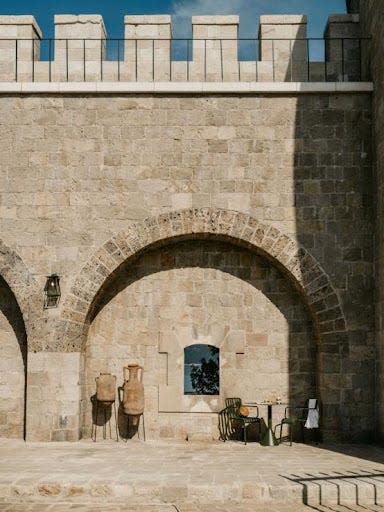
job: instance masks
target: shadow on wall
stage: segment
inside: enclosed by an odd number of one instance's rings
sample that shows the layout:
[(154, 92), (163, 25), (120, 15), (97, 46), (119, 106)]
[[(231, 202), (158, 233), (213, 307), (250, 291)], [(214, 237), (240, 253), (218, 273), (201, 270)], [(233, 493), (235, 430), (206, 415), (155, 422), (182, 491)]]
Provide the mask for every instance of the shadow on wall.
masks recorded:
[[(320, 369), (318, 387), (322, 406), (323, 426), (329, 431), (328, 440), (337, 439), (353, 442), (374, 440), (374, 349), (372, 256), (373, 252), (372, 205), (372, 184), (370, 96), (356, 93), (348, 94), (297, 95), (295, 129), (291, 136), (287, 122), (286, 138), (294, 138), (294, 152), (293, 173), (296, 238), (319, 262), (329, 277), (341, 300), (342, 308), (340, 326), (345, 322), (346, 328), (335, 329), (335, 324), (327, 326), (327, 319), (331, 317), (335, 307), (325, 286), (320, 281), (311, 283), (310, 288), (319, 292), (319, 301), (312, 305), (318, 312), (319, 321), (323, 323), (320, 338), (321, 352), (317, 364)], [(281, 115), (280, 128), (284, 125), (286, 117)]]
[(92, 410), (92, 426), (91, 439), (95, 442), (101, 439), (109, 439), (117, 441), (130, 439), (137, 435), (139, 439), (142, 434), (145, 441), (145, 436), (144, 415), (129, 415), (125, 413), (122, 399), (123, 393), (123, 386), (118, 387), (117, 399), (113, 402), (106, 402), (98, 401), (96, 394), (92, 395), (90, 399)]
[(0, 377), (1, 386), (5, 393), (0, 398), (0, 417), (4, 418), (0, 425), (0, 437), (25, 437), (26, 395), (27, 346), (27, 338), (23, 318), (20, 309), (13, 293), (4, 279), (0, 275), (0, 335), (1, 339), (0, 350), (0, 358), (3, 365)]
[[(211, 239), (197, 239), (169, 242), (161, 247), (153, 247), (132, 260), (126, 262), (104, 288), (93, 306), (92, 323), (96, 322), (88, 343), (86, 367), (89, 374), (88, 384), (83, 383), (83, 391), (87, 396), (93, 385), (94, 364), (104, 364), (97, 371), (117, 371), (127, 354), (133, 354), (161, 364), (158, 348), (158, 332), (172, 328), (172, 323), (189, 325), (191, 321), (204, 327), (220, 321), (226, 323), (236, 334), (240, 331), (246, 340), (245, 355), (236, 355), (236, 349), (226, 348), (223, 353), (223, 375), (231, 377), (220, 378), (221, 394), (227, 385), (226, 396), (249, 395), (255, 401), (266, 399), (268, 392), (294, 397), (296, 403), (303, 404), (309, 396), (316, 395), (316, 344), (311, 320), (299, 294), (284, 275), (267, 260), (247, 249), (217, 239), (215, 234)], [(149, 422), (158, 411), (152, 403), (151, 414), (146, 416)], [(275, 388), (280, 379), (285, 389)], [(157, 378), (151, 374), (152, 386)], [(142, 339), (143, 331), (147, 331), (146, 338)], [(156, 392), (150, 389), (149, 394), (153, 396)], [(276, 411), (278, 421), (281, 411)], [(111, 324), (115, 326), (107, 333)], [(143, 359), (139, 364), (147, 365)], [(287, 391), (288, 380), (291, 388)]]
[(6, 318), (9, 324), (12, 328), (18, 342), (25, 370), (27, 366), (27, 338), (23, 318), (20, 309), (13, 293), (4, 279), (0, 275), (0, 310)]

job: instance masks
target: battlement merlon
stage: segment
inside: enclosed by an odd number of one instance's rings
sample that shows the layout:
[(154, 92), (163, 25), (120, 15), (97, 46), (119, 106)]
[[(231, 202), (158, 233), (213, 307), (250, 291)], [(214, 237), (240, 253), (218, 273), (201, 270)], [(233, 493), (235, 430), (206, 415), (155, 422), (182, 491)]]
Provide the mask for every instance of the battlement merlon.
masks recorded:
[(38, 25), (34, 16), (28, 15), (21, 15), (15, 16), (11, 15), (7, 16), (0, 16), (0, 39), (6, 38), (15, 39), (32, 39), (36, 38), (41, 39), (42, 37), (42, 33), (40, 28)]
[(168, 15), (130, 15), (124, 17), (125, 33), (125, 39), (151, 39), (155, 40), (164, 39), (171, 39), (172, 35), (171, 24), (171, 17)]
[(192, 16), (192, 31), (193, 39), (238, 39), (239, 20), (239, 16), (235, 15), (222, 15), (218, 16)]
[[(239, 61), (238, 51), (239, 17), (234, 15), (206, 16), (192, 16), (192, 42), (182, 41), (178, 47), (182, 49), (184, 57), (174, 56), (172, 50), (172, 24), (170, 15), (129, 15), (124, 18), (125, 32), (123, 41), (117, 42), (115, 50), (106, 59), (106, 43), (107, 35), (102, 16), (94, 14), (78, 15), (55, 15), (55, 37), (53, 42), (43, 40), (41, 30), (33, 16), (0, 16), (0, 82), (124, 81), (128, 82), (183, 81), (261, 82), (276, 81), (361, 81), (362, 59), (358, 14), (330, 15), (325, 32), (325, 48), (326, 62), (309, 62), (309, 45), (307, 39), (307, 18), (303, 15), (265, 15), (260, 17), (259, 38), (252, 47), (258, 49), (258, 60)], [(44, 55), (49, 50), (49, 60), (40, 60), (40, 51), (44, 44)]]
[(55, 35), (55, 39), (107, 39), (107, 34), (102, 15), (69, 15), (54, 15)]

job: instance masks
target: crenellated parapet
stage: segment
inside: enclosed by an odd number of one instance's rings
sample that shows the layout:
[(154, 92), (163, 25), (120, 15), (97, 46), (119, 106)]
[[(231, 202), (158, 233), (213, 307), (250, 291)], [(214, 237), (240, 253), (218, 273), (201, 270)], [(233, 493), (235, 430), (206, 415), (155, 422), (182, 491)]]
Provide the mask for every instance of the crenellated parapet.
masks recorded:
[[(55, 25), (55, 39), (45, 41), (33, 16), (0, 16), (0, 81), (7, 82), (224, 82), (311, 82), (334, 81), (362, 81), (367, 79), (362, 65), (368, 42), (360, 38), (358, 14), (329, 16), (324, 41), (315, 42), (326, 58), (311, 61), (312, 41), (307, 39), (307, 18), (301, 15), (261, 16), (258, 39), (242, 41), (238, 39), (239, 17), (234, 15), (218, 16), (192, 16), (192, 39), (178, 40), (172, 38), (171, 16), (166, 15), (126, 16), (124, 20), (125, 28), (124, 39), (109, 41), (102, 17), (98, 15), (56, 15), (54, 19)], [(240, 55), (239, 47), (245, 48), (244, 55)]]

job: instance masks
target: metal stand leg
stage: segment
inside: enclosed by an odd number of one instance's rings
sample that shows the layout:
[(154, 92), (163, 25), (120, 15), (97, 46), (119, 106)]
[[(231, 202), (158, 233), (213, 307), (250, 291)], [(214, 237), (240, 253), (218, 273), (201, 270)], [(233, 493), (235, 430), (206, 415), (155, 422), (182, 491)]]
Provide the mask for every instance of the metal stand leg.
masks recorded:
[[(140, 421), (142, 417), (142, 422), (143, 438), (145, 442), (146, 440), (145, 426), (144, 413), (142, 413), (142, 414), (134, 416), (133, 425), (136, 427), (137, 424), (137, 433), (139, 440), (140, 438)], [(126, 441), (127, 443), (130, 430), (130, 415), (126, 414), (127, 420), (127, 436), (125, 439), (125, 443)]]
[[(95, 422), (92, 426), (92, 438), (94, 442), (96, 442), (97, 434), (97, 430), (98, 412), (98, 402), (96, 399), (95, 414)], [(93, 428), (94, 430), (94, 439), (93, 436)]]
[(113, 402), (114, 414), (115, 420), (116, 438), (117, 443), (119, 440), (118, 426), (117, 415), (116, 406), (116, 402)]
[(272, 429), (272, 405), (268, 403), (268, 425), (267, 430), (263, 438), (262, 439), (260, 444), (263, 446), (274, 446), (278, 444), (278, 443), (274, 435), (274, 433)]
[[(97, 399), (95, 402), (95, 420), (92, 426), (92, 431), (91, 436), (93, 441), (96, 442), (97, 440), (97, 432), (99, 413), (99, 407), (103, 408), (103, 419), (104, 419), (102, 427), (103, 433), (103, 439), (107, 439), (107, 428), (108, 430), (107, 422), (109, 425), (109, 429), (110, 439), (112, 439), (112, 427), (111, 423), (112, 415), (112, 408), (113, 406), (114, 414), (115, 425), (116, 435), (116, 441), (119, 442), (118, 422), (116, 406), (116, 402), (99, 402)], [(110, 416), (108, 420), (107, 413), (107, 408), (110, 408)]]
[(144, 414), (143, 412), (142, 417), (143, 429), (143, 433), (144, 441), (146, 441), (145, 427)]
[(140, 421), (142, 417), (143, 432), (143, 436), (144, 442), (146, 439), (145, 432), (145, 428), (144, 413), (142, 413), (142, 414), (138, 416), (138, 420), (137, 429), (138, 438), (140, 439)]
[(103, 405), (104, 412), (104, 416), (103, 433), (103, 439), (106, 439), (106, 432), (107, 426), (106, 428), (107, 421), (106, 408), (104, 404)]
[(127, 444), (129, 433), (129, 415), (126, 415), (127, 420), (126, 435), (125, 441)]

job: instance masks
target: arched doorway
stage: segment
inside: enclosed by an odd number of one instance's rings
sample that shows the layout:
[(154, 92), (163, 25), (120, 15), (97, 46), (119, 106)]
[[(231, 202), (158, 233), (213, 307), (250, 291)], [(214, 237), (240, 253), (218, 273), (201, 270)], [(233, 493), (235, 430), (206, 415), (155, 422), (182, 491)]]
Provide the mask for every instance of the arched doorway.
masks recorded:
[[(90, 399), (95, 391), (95, 378), (102, 372), (111, 372), (117, 376), (118, 382), (122, 386), (122, 368), (129, 363), (137, 363), (144, 367), (144, 379), (146, 398), (145, 408), (147, 435), (153, 438), (189, 439), (194, 438), (218, 439), (217, 412), (223, 408), (225, 397), (240, 396), (247, 402), (281, 398), (285, 402), (303, 403), (310, 396), (316, 396), (316, 340), (310, 316), (298, 292), (279, 270), (263, 257), (248, 249), (223, 240), (216, 236), (183, 240), (169, 240), (166, 245), (153, 246), (125, 264), (99, 293), (93, 305), (85, 352), (85, 378), (83, 384), (84, 421), (83, 432), (86, 437), (90, 436), (92, 405)], [(220, 349), (219, 388), (217, 393), (188, 393), (185, 389), (185, 349), (201, 344)], [(282, 409), (275, 414), (282, 414)]]
[[(252, 217), (238, 212), (205, 208), (203, 209), (190, 209), (159, 215), (131, 225), (127, 230), (114, 236), (99, 249), (84, 267), (76, 279), (63, 306), (60, 331), (65, 332), (67, 345), (73, 351), (84, 352), (89, 329), (92, 325), (99, 303), (105, 301), (107, 287), (123, 269), (148, 250), (177, 241), (210, 238), (247, 249), (264, 259), (274, 269), (278, 270), (285, 279), (297, 291), (311, 318), (314, 338), (318, 339), (318, 391), (323, 404), (323, 413), (330, 438), (340, 433), (339, 423), (341, 415), (337, 412), (343, 409), (341, 388), (336, 391), (329, 388), (328, 369), (322, 365), (332, 353), (333, 360), (343, 357), (342, 350), (333, 350), (347, 339), (344, 316), (340, 301), (327, 275), (317, 261), (302, 247), (297, 242), (274, 227), (258, 221)], [(165, 340), (160, 343), (160, 353), (170, 353)], [(173, 407), (168, 397), (164, 397), (164, 409)], [(331, 377), (334, 381), (334, 370)]]

